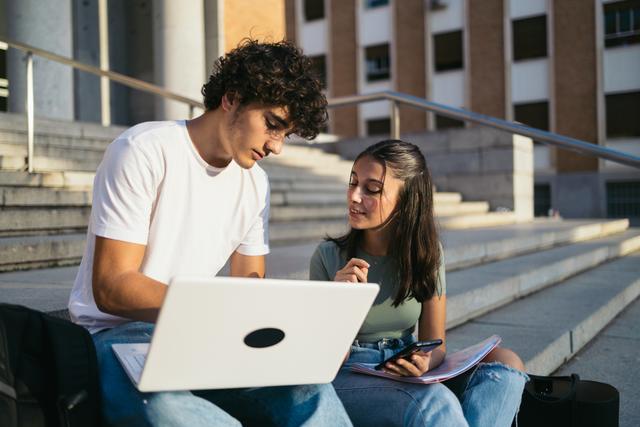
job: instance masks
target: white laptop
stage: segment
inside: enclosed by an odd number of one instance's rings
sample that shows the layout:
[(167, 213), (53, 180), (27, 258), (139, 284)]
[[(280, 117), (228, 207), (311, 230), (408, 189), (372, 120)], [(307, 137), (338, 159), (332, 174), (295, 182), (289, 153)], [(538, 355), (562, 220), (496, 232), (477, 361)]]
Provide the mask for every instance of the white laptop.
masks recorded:
[(349, 348), (364, 320), (379, 290), (379, 286), (374, 284), (219, 277), (208, 279), (180, 277), (172, 280), (159, 316), (150, 344), (114, 344), (113, 349), (130, 378), (140, 391), (192, 390), (328, 383), (334, 379)]

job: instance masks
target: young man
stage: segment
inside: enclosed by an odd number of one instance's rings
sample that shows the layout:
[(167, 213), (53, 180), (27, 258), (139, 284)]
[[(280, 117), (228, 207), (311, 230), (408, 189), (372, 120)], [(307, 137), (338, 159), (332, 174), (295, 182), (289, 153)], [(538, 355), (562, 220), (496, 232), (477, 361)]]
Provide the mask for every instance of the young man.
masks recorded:
[(285, 42), (265, 44), (249, 40), (217, 61), (207, 84), (202, 89), (206, 112), (198, 118), (188, 121), (142, 123), (126, 131), (110, 144), (98, 169), (94, 183), (93, 204), (85, 251), (69, 302), (70, 315), (75, 322), (88, 328), (96, 346), (101, 379), (104, 418), (109, 425), (161, 425), (210, 426), (239, 425), (239, 414), (253, 414), (274, 425), (351, 425), (331, 385), (319, 385), (189, 392), (140, 393), (129, 380), (110, 348), (113, 343), (148, 342), (170, 279), (181, 274), (215, 276), (230, 257), (232, 276), (264, 277), (268, 238), (269, 185), (266, 174), (255, 162), (269, 155), (280, 153), (286, 136), (292, 132), (306, 138), (314, 138), (326, 117), (326, 102), (318, 82), (312, 75), (310, 61), (294, 46)]

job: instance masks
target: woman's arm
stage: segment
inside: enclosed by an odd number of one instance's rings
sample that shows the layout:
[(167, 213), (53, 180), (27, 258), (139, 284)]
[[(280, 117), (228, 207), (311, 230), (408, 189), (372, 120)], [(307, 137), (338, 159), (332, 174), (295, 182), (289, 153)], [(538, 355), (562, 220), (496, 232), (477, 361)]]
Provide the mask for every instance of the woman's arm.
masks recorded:
[(416, 352), (411, 356), (409, 360), (401, 358), (394, 363), (390, 362), (385, 365), (385, 370), (403, 376), (420, 376), (441, 364), (446, 354), (445, 328), (446, 310), (446, 295), (436, 296), (422, 303), (422, 312), (419, 320), (418, 331), (418, 340), (423, 341), (441, 339), (443, 344), (429, 353)]
[(446, 354), (446, 295), (434, 295), (431, 299), (427, 300), (422, 303), (422, 310), (418, 327), (418, 336), (419, 340), (426, 340), (441, 339), (443, 344), (432, 351), (429, 363), (429, 370), (433, 369), (441, 364)]

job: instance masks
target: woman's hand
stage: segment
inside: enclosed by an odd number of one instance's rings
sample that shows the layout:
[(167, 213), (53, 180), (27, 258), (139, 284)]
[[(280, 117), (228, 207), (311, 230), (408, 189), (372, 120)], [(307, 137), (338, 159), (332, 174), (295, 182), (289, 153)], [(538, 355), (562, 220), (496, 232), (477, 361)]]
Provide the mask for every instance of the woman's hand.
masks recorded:
[(389, 362), (385, 364), (384, 369), (386, 372), (402, 376), (409, 376), (418, 377), (428, 372), (431, 359), (431, 352), (427, 353), (419, 351), (412, 354), (408, 360), (404, 358), (397, 359), (395, 362)]
[(368, 270), (370, 266), (367, 262), (361, 259), (356, 258), (352, 258), (342, 269), (337, 271), (333, 281), (344, 282), (350, 282), (354, 283), (359, 282), (367, 282)]

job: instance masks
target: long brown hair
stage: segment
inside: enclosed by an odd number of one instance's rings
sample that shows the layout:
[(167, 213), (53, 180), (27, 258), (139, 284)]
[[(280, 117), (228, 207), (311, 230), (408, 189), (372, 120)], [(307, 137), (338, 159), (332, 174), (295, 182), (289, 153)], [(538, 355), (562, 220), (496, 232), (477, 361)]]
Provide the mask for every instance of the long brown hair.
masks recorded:
[[(391, 256), (399, 272), (399, 279), (393, 302), (395, 308), (408, 299), (414, 298), (421, 303), (440, 293), (438, 274), (441, 257), (439, 240), (434, 218), (432, 182), (425, 158), (416, 145), (399, 140), (385, 140), (372, 145), (358, 155), (354, 163), (368, 155), (382, 164), (385, 176), (388, 171), (396, 178), (404, 182), (395, 208), (388, 220), (392, 235), (387, 253)], [(347, 259), (353, 258), (360, 243), (363, 231), (351, 228), (345, 235), (335, 238), (327, 237), (326, 240), (334, 242), (346, 255)]]

